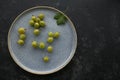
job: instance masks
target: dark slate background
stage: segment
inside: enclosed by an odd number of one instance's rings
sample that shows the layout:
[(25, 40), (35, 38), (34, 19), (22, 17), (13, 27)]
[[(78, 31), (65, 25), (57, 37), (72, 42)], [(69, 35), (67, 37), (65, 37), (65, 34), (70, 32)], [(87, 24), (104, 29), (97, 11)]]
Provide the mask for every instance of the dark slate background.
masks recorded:
[[(118, 0), (0, 0), (0, 80), (120, 80), (120, 1)], [(59, 71), (53, 74), (43, 76), (31, 74), (23, 70), (18, 66), (15, 64), (10, 55), (8, 50), (7, 39), (8, 30), (9, 30), (11, 24), (15, 18), (17, 16), (22, 12), (27, 9), (35, 6), (39, 6), (42, 5), (51, 6), (63, 11), (70, 17), (74, 24), (77, 31), (78, 39), (78, 44), (77, 49), (75, 55), (72, 60), (66, 67)]]

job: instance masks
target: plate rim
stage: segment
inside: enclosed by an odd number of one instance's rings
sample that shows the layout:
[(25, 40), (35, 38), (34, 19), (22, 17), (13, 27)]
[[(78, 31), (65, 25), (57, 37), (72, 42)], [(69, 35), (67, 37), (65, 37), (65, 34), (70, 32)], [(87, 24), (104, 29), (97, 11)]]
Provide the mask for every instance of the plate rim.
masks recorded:
[[(8, 40), (7, 38), (8, 42), (8, 49), (11, 56), (14, 62), (20, 67), (24, 70), (30, 73), (40, 75), (44, 75), (54, 73), (62, 69), (63, 68), (70, 62), (74, 55), (77, 47), (77, 35), (75, 27), (73, 23), (69, 17), (61, 11), (53, 7), (47, 6), (34, 6), (36, 7), (29, 8), (25, 10), (16, 17), (12, 23), (9, 29), (8, 34), (8, 38), (7, 36)], [(73, 34), (75, 38), (74, 45), (74, 46), (70, 54), (70, 55), (65, 62), (64, 61), (61, 65), (54, 69), (47, 71), (41, 71), (33, 70), (25, 66), (20, 62), (18, 60), (15, 56), (14, 53), (11, 48), (10, 43), (10, 33), (12, 29), (14, 24), (19, 17), (20, 17), (25, 13), (31, 10), (36, 9), (38, 8), (49, 9), (62, 13), (68, 20), (69, 21), (74, 32)]]

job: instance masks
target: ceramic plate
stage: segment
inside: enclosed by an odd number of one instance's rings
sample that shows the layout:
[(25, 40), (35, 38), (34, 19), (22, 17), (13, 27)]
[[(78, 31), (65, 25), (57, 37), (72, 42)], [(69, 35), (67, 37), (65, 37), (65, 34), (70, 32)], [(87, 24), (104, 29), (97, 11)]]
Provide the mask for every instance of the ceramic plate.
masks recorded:
[[(27, 10), (26, 10), (17, 17), (12, 24), (8, 34), (8, 47), (11, 55), (14, 61), (23, 69), (31, 73), (35, 74), (39, 74), (41, 75), (53, 73), (61, 69), (69, 63), (73, 56), (75, 52), (77, 44), (77, 37), (75, 29), (73, 24), (71, 21), (65, 14), (58, 10), (54, 8), (46, 6), (38, 6), (36, 7), (31, 8)], [(46, 22), (46, 26), (45, 28), (41, 28), (41, 32), (39, 36), (37, 36), (37, 37), (33, 35), (33, 27), (31, 27), (28, 23), (31, 18), (32, 15), (38, 16), (37, 15), (40, 13), (46, 14), (45, 15), (44, 21)], [(48, 53), (46, 50), (46, 48), (43, 50), (38, 49), (34, 49), (31, 45), (31, 43), (34, 39), (35, 40), (39, 42), (41, 42), (41, 41), (46, 43), (46, 46), (50, 45), (53, 46), (54, 49), (52, 53)], [(24, 27), (26, 30), (26, 34), (27, 38), (26, 38), (24, 46), (21, 46), (17, 44), (17, 40), (19, 39), (18, 34), (18, 28), (21, 28), (19, 27)], [(59, 27), (56, 23), (56, 20), (53, 18), (54, 16), (57, 12), (59, 12), (66, 16), (67, 20), (68, 19), (65, 25), (59, 25)], [(52, 44), (49, 44), (46, 42), (48, 35), (47, 35), (49, 31), (56, 32), (60, 32), (60, 36), (57, 40), (56, 38)], [(45, 56), (49, 56), (50, 60), (50, 61), (46, 63), (41, 59)]]

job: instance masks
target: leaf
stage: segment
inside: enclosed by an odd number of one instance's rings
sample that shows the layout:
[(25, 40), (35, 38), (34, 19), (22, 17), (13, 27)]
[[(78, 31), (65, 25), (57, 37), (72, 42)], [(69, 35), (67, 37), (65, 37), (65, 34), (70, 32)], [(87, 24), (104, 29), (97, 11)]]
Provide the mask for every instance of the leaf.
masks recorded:
[(56, 20), (60, 18), (62, 15), (61, 13), (56, 13), (56, 16), (55, 14), (54, 19), (56, 19)]
[(65, 24), (66, 21), (64, 17), (61, 16), (58, 20), (57, 18), (57, 25)]
[(65, 23), (67, 20), (67, 18), (62, 14), (58, 12), (57, 14), (56, 12), (56, 16), (55, 14), (54, 19), (56, 19), (57, 26), (58, 25), (65, 24)]
[(66, 22), (67, 20), (67, 19), (64, 15), (60, 16), (63, 17)]

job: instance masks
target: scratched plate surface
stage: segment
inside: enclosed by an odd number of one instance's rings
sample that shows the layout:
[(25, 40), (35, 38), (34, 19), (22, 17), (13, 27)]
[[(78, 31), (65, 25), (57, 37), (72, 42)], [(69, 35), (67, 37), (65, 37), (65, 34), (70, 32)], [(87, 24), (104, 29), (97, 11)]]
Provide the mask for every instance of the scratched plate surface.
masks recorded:
[[(47, 74), (55, 72), (59, 70), (65, 66), (70, 61), (73, 56), (75, 52), (77, 41), (76, 32), (72, 23), (68, 17), (67, 16), (68, 20), (67, 23), (64, 25), (60, 25), (59, 27), (56, 23), (56, 19), (55, 21), (53, 18), (56, 12), (58, 12), (59, 11), (55, 9), (50, 7), (36, 7), (29, 9), (25, 11), (17, 17), (15, 21), (13, 23), (9, 31), (8, 38), (8, 42), (10, 53), (15, 62), (22, 68), (27, 71), (36, 74)], [(38, 16), (37, 15), (40, 13), (46, 14), (45, 15), (44, 21), (46, 22), (46, 27), (44, 28), (40, 28), (41, 32), (39, 36), (37, 36), (37, 37), (33, 35), (33, 27), (31, 27), (28, 23), (31, 18), (32, 15)], [(53, 46), (54, 49), (52, 53), (48, 53), (46, 50), (46, 48), (43, 50), (38, 49), (34, 49), (31, 45), (31, 42), (34, 40), (38, 42), (45, 42), (47, 48), (48, 44), (49, 45)], [(18, 28), (21, 28), (19, 27), (24, 27), (26, 30), (26, 34), (27, 38), (26, 38), (24, 46), (19, 46), (17, 43), (18, 38), (19, 40), (18, 33)], [(49, 31), (56, 32), (60, 32), (60, 36), (58, 39), (54, 39), (54, 42), (51, 44), (49, 44), (46, 42), (48, 35), (47, 35)], [(50, 60), (48, 63), (43, 62), (42, 58), (45, 56), (49, 56)]]

